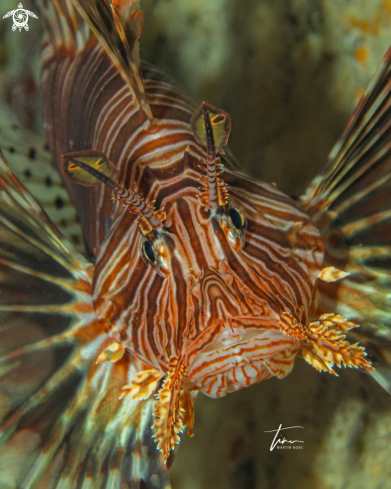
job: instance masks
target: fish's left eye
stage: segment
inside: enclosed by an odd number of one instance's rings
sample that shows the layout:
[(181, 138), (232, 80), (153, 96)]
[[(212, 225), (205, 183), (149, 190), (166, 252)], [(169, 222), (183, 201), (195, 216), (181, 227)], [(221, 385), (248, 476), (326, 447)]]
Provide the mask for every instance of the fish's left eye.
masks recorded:
[(232, 225), (238, 230), (240, 231), (244, 227), (245, 221), (243, 213), (239, 210), (235, 208), (232, 208), (229, 210), (229, 214)]

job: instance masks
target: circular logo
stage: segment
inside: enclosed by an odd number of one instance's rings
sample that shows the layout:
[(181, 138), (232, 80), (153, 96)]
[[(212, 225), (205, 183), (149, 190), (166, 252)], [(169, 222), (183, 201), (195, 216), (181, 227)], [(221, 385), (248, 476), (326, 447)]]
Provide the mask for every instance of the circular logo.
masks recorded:
[(37, 15), (30, 11), (23, 8), (23, 4), (19, 2), (18, 9), (10, 11), (3, 16), (3, 18), (8, 18), (12, 16), (13, 22), (12, 30), (14, 31), (18, 28), (20, 32), (23, 28), (27, 31), (29, 30), (28, 21), (30, 16), (31, 17), (38, 19)]
[(14, 11), (13, 15), (13, 19), (14, 23), (12, 27), (13, 31), (17, 28), (22, 29), (20, 28), (25, 28), (25, 30), (29, 30), (28, 23), (28, 13), (23, 9), (18, 9)]

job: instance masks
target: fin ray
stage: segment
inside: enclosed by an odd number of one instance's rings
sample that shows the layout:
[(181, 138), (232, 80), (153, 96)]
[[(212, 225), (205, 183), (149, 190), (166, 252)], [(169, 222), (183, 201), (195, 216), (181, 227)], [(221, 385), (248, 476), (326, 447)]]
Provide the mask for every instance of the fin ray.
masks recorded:
[[(107, 489), (111, 487), (142, 487), (142, 479), (149, 489), (154, 489), (150, 478), (154, 475), (160, 479), (162, 488), (169, 489), (167, 470), (151, 439), (153, 399), (138, 402), (131, 399), (118, 400), (123, 386), (136, 376), (137, 368), (136, 361), (128, 352), (115, 364), (108, 362), (96, 365), (97, 356), (112, 342), (94, 315), (91, 294), (91, 264), (64, 239), (29, 193), (17, 179), (0, 152), (0, 292), (1, 300), (0, 313), (4, 326), (0, 341), (0, 464), (0, 486), (28, 489), (51, 489), (80, 487), (82, 479), (92, 489)], [(109, 461), (109, 476), (105, 475)], [(21, 451), (20, 446), (30, 448)]]
[(391, 306), (391, 262), (389, 258), (391, 246), (391, 89), (389, 81), (391, 74), (391, 48), (386, 54), (382, 64), (358, 106), (342, 136), (331, 152), (327, 164), (300, 199), (300, 204), (320, 230), (325, 244), (325, 266), (333, 266), (350, 274), (338, 283), (318, 283), (319, 312), (335, 312), (360, 325), (360, 329), (348, 334), (365, 346), (374, 359), (373, 366), (379, 370), (372, 374), (391, 394), (391, 317), (389, 313)]
[(144, 88), (140, 73), (139, 40), (143, 22), (143, 14), (139, 7), (139, 0), (110, 1), (106, 0), (73, 0), (79, 12), (94, 33), (109, 55), (111, 59), (121, 74), (124, 80), (150, 121), (154, 120)]

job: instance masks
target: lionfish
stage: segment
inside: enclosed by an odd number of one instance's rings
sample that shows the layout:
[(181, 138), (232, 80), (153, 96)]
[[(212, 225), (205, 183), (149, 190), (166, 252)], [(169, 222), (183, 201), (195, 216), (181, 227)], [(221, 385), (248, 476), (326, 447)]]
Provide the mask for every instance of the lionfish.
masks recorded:
[[(193, 435), (194, 400), (199, 391), (214, 399), (274, 376), (282, 378), (289, 374), (298, 355), (318, 370), (336, 375), (334, 366), (364, 368), (390, 391), (390, 317), (389, 313), (391, 220), (390, 178), (391, 174), (390, 84), (391, 50), (323, 169), (300, 199), (293, 199), (276, 188), (245, 175), (226, 148), (231, 128), (230, 115), (204, 102), (198, 109), (162, 71), (139, 60), (139, 42), (144, 18), (137, 0), (36, 0), (46, 33), (42, 51), (42, 103), (49, 147), (57, 167), (61, 169), (81, 221), (87, 253), (84, 257), (63, 237), (2, 156), (0, 171), (1, 198), (0, 239), (1, 243), (0, 486), (10, 488), (169, 488), (166, 462), (185, 428)], [(363, 347), (371, 354), (372, 366)]]

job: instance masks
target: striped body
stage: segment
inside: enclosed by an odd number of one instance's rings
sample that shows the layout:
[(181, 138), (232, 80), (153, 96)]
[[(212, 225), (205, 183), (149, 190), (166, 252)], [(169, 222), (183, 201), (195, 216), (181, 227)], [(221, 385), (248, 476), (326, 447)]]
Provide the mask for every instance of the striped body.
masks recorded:
[[(244, 175), (232, 158), (224, 153), (231, 127), (230, 115), (204, 102), (197, 109), (162, 72), (139, 61), (138, 45), (143, 17), (137, 0), (43, 0), (37, 3), (47, 36), (42, 55), (42, 96), (49, 146), (62, 171), (80, 217), (90, 261), (80, 255), (58, 231), (13, 172), (0, 151), (0, 310), (2, 319), (0, 343), (0, 436), (0, 485), (38, 489), (169, 488), (166, 460), (186, 427), (191, 436), (194, 418), (193, 401), (199, 391), (216, 398), (274, 375), (281, 378), (289, 373), (298, 354), (319, 371), (337, 375), (333, 367), (364, 367), (391, 393), (387, 341), (390, 337), (389, 306), (390, 153), (389, 95), (390, 51), (323, 171), (297, 203), (271, 186)], [(363, 347), (346, 339), (358, 322), (362, 326), (355, 337), (364, 343), (378, 363), (374, 371)]]
[[(81, 52), (59, 57), (51, 44), (47, 44), (42, 54), (42, 77), (41, 88), (44, 104), (44, 115), (50, 148), (59, 164), (62, 154), (81, 149), (92, 148), (101, 150), (116, 164), (120, 171), (121, 182), (127, 187), (135, 182), (142, 193), (149, 190), (140, 187), (140, 177), (136, 172), (135, 162), (149, 166), (157, 157), (160, 162), (177, 160), (181, 151), (194, 141), (188, 122), (194, 110), (190, 103), (178, 89), (174, 88), (167, 77), (151, 66), (145, 66), (143, 73), (145, 88), (152, 103), (156, 105), (156, 115), (162, 126), (157, 127), (146, 137), (145, 130), (148, 126), (148, 122), (118, 71), (93, 36), (85, 45)], [(90, 252), (100, 245), (111, 225), (116, 206), (111, 201), (111, 193), (102, 187), (86, 189), (65, 181), (69, 186), (82, 222), (85, 238)]]
[(190, 390), (200, 390), (215, 398), (274, 375), (284, 377), (292, 368), (295, 356), (301, 348), (301, 342), (282, 334), (279, 323), (282, 313), (288, 313), (303, 325), (308, 323), (313, 302), (313, 287), (323, 259), (321, 238), (303, 211), (288, 197), (280, 193), (275, 187), (258, 182), (245, 175), (226, 156), (221, 157), (225, 166), (224, 179), (229, 186), (231, 204), (242, 211), (247, 220), (247, 232), (244, 248), (235, 250), (229, 238), (229, 218), (222, 212), (211, 219), (199, 200), (200, 177), (206, 173), (200, 167), (207, 158), (205, 151), (195, 140), (189, 123), (195, 108), (172, 83), (155, 68), (146, 65), (142, 71), (145, 89), (155, 121), (150, 125), (103, 49), (91, 40), (80, 54), (64, 57), (50, 56), (49, 46), (43, 54), (42, 91), (44, 95), (46, 121), (52, 150), (58, 157), (67, 152), (93, 148), (104, 152), (120, 171), (119, 183), (129, 189), (134, 183), (147, 202), (153, 201), (166, 212), (165, 231), (156, 239), (155, 247), (164, 258), (160, 274), (143, 259), (142, 246), (144, 238), (138, 231), (136, 217), (111, 200), (110, 192), (103, 185), (92, 189), (69, 184), (82, 220), (89, 249), (95, 250), (94, 305), (97, 316), (106, 326), (111, 337), (153, 368), (166, 373), (171, 356), (181, 356), (187, 367), (186, 384)]

